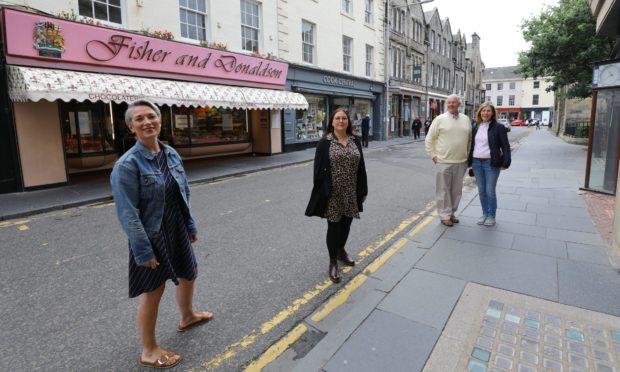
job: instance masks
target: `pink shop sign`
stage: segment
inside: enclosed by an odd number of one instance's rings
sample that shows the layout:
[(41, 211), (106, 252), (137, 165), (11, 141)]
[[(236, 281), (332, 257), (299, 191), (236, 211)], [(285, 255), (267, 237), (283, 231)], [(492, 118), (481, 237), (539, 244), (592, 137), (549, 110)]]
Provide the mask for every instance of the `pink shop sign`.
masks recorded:
[[(242, 82), (251, 82), (270, 85), (284, 85), (287, 75), (288, 67), (287, 63), (248, 56), (241, 54), (155, 38), (132, 33), (53, 18), (4, 8), (4, 23), (6, 42), (5, 51), (8, 63), (12, 63), (12, 57), (19, 59), (20, 64), (27, 64), (27, 59), (37, 60), (33, 65), (40, 66), (57, 67), (59, 63), (75, 65), (102, 66), (122, 70), (133, 70), (148, 71), (172, 75), (183, 75), (201, 78)], [(59, 38), (62, 51), (41, 53), (42, 24), (51, 24), (55, 27), (51, 37), (47, 35), (47, 39)]]

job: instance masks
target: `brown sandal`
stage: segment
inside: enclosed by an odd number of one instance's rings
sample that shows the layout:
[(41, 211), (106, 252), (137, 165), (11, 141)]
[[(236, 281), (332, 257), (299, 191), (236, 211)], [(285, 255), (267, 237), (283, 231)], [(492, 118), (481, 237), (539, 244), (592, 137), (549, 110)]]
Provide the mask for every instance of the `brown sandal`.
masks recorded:
[(447, 219), (445, 220), (441, 220), (441, 224), (447, 226), (452, 227), (454, 224), (451, 219)]
[(175, 362), (171, 362), (171, 356), (175, 355), (172, 353), (165, 353), (158, 359), (153, 362), (149, 362), (143, 361), (141, 357), (139, 359), (139, 364), (142, 366), (151, 368), (162, 369), (166, 369), (171, 368), (175, 366), (181, 362), (182, 358), (183, 357), (179, 357)]

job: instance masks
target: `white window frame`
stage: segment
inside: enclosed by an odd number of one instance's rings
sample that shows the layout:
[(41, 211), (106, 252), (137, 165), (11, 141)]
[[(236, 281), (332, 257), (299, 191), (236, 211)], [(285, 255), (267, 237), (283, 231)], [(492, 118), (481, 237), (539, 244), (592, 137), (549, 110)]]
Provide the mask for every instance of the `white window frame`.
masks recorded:
[(366, 44), (365, 50), (366, 54), (366, 60), (365, 64), (366, 68), (365, 69), (366, 77), (370, 77), (370, 78), (374, 77), (374, 47), (370, 45)]
[(508, 104), (510, 106), (514, 106), (515, 104), (515, 95), (509, 95)]
[(374, 1), (372, 0), (365, 0), (364, 19), (365, 24), (372, 25), (374, 24)]
[(514, 82), (510, 82), (509, 85), (509, 89), (512, 90), (516, 89), (516, 83)]
[[(251, 0), (240, 0), (241, 21), (240, 19), (241, 27), (241, 48), (246, 51), (259, 53), (261, 49), (261, 45), (260, 41), (261, 37), (261, 3)], [(251, 17), (252, 23), (247, 23), (245, 15), (249, 15)], [(245, 46), (249, 41), (252, 47), (249, 49)], [(247, 37), (248, 31), (251, 35), (251, 37)], [(256, 14), (252, 13), (255, 9)]]
[(503, 83), (497, 83), (497, 89), (498, 91), (502, 91), (503, 89)]
[(496, 97), (497, 106), (503, 106), (503, 96), (500, 95)]
[(532, 105), (539, 105), (540, 99), (539, 100), (539, 96), (538, 94), (534, 94), (532, 97)]
[[(316, 35), (316, 25), (313, 23), (302, 19), (302, 59), (305, 63), (316, 64), (316, 53), (315, 55), (316, 47), (315, 43)], [(310, 33), (304, 32), (304, 25), (310, 25)], [(310, 50), (309, 54), (304, 51), (304, 46), (307, 46)], [(308, 54), (311, 60), (307, 62), (306, 57)], [(305, 38), (305, 35), (309, 35), (310, 39)]]
[[(179, 15), (183, 11), (194, 14), (198, 17), (203, 17), (204, 23), (204, 38), (199, 33), (200, 29), (197, 24), (192, 26), (189, 22), (185, 22), (180, 21), (180, 34), (181, 38), (189, 40), (208, 40), (209, 36), (208, 31), (208, 2), (205, 0), (197, 0), (197, 2), (200, 1), (204, 2), (204, 6), (205, 11), (201, 12), (197, 7), (196, 9), (190, 8), (181, 4), (181, 1), (179, 1)], [(195, 27), (197, 38), (190, 38), (189, 27)], [(188, 5), (187, 0), (184, 4)], [(185, 30), (185, 36), (184, 33), (184, 28)]]
[(353, 73), (353, 39), (349, 37), (343, 35), (342, 40), (343, 67), (343, 71), (349, 73)]
[[(125, 0), (120, 0), (119, 5), (113, 5), (109, 4), (109, 0), (88, 0), (91, 5), (92, 16), (87, 15), (79, 13), (79, 0), (78, 3), (78, 12), (80, 16), (88, 17), (99, 21), (104, 24), (115, 26), (122, 25), (125, 23), (125, 15), (123, 11), (125, 8)], [(95, 2), (106, 6), (106, 13), (107, 19), (95, 18)], [(109, 7), (118, 8), (120, 12), (121, 18), (121, 22), (119, 23), (109, 20)]]
[(540, 81), (533, 81), (533, 89), (539, 89), (540, 87)]

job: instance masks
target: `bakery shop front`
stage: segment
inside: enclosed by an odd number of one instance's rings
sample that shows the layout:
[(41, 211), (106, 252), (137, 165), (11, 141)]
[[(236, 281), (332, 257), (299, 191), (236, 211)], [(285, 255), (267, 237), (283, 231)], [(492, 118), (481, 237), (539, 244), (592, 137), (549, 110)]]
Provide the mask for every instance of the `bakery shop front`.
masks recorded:
[(1, 17), (3, 42), (2, 47), (6, 63), (2, 65), (0, 103), (3, 107), (0, 135), (0, 146), (6, 149), (0, 153), (0, 193), (28, 190), (67, 184), (71, 174), (110, 170), (117, 158), (135, 143), (135, 138), (125, 125), (124, 113), (128, 103), (140, 99), (147, 99), (157, 104), (162, 111), (162, 128), (160, 139), (174, 147), (186, 159), (228, 154), (251, 153), (272, 154), (281, 152), (282, 110), (305, 110), (309, 105), (301, 94), (283, 91), (287, 76), (288, 63), (161, 39), (134, 33), (75, 22), (3, 7)]

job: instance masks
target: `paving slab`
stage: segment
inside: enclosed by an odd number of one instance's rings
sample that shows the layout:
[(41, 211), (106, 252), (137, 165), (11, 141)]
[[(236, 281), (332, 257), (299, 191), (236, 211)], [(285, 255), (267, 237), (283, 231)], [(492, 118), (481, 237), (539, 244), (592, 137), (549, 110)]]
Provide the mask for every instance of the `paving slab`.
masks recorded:
[(606, 314), (600, 313), (516, 293), (470, 283), (466, 287), (425, 367), (423, 372), (471, 371), (620, 371), (620, 343), (616, 341), (620, 336), (620, 318)]
[(539, 213), (535, 225), (544, 227), (583, 232), (594, 233), (598, 232), (590, 217), (578, 218), (580, 217), (560, 218), (556, 215), (543, 213)]
[(608, 265), (600, 265), (591, 263), (566, 260), (558, 260), (559, 301), (562, 303), (583, 308), (620, 316), (620, 273)]
[[(447, 227), (441, 224), (439, 218), (437, 218), (428, 225), (414, 236), (408, 236), (416, 227), (410, 230), (407, 236), (412, 241), (417, 242), (417, 247), (427, 249), (432, 247), (442, 234), (446, 231)], [(459, 220), (461, 217), (459, 215)]]
[(490, 227), (477, 225), (478, 217), (465, 216), (460, 218), (460, 226), (463, 226), (481, 229), (497, 231), (518, 235), (523, 235), (542, 238), (546, 237), (546, 228), (541, 226), (527, 225), (515, 223), (512, 221), (496, 218), (497, 222), (495, 226)]
[(602, 239), (598, 233), (592, 233), (576, 231), (572, 231), (563, 229), (547, 228), (547, 238), (555, 240), (565, 240), (563, 241), (578, 243), (594, 245), (605, 245)]
[(342, 346), (339, 350), (322, 369), (327, 372), (366, 372), (387, 371), (394, 372), (405, 371), (410, 372), (421, 371), (441, 332), (436, 329), (410, 320), (395, 314), (379, 310), (375, 310), (367, 319)]
[(553, 257), (564, 258), (568, 257), (566, 242), (541, 238), (520, 235), (516, 235), (511, 249)]
[(385, 298), (379, 305), (379, 309), (393, 313), (417, 322), (431, 326), (439, 330), (443, 328), (466, 283), (464, 280), (452, 278), (447, 276), (416, 269), (409, 272), (395, 288)]
[(575, 261), (580, 261), (587, 262), (604, 265), (610, 265), (607, 248), (603, 246), (599, 246), (576, 243), (568, 242), (567, 243), (568, 258)]
[(416, 266), (416, 268), (443, 274), (470, 281), (557, 301), (558, 297), (556, 259), (549, 257), (495, 247), (480, 245), (449, 239), (441, 238), (428, 254), (424, 256)]
[(580, 218), (589, 218), (587, 206), (579, 207), (571, 207), (555, 205), (554, 201), (550, 199), (550, 203), (548, 206), (537, 204), (527, 204), (527, 212), (539, 213), (543, 213), (553, 215), (555, 215), (557, 219), (559, 215), (563, 219), (570, 219), (575, 217)]
[(514, 239), (514, 235), (493, 229), (487, 229), (476, 227), (471, 227), (463, 226), (459, 225), (449, 228), (446, 231), (442, 238), (452, 239), (467, 242), (509, 249), (512, 245)]
[(416, 243), (412, 242), (408, 242), (383, 265), (374, 273), (370, 274), (371, 277), (379, 280), (375, 288), (376, 289), (385, 292), (389, 292), (395, 287), (397, 283), (403, 279), (407, 273), (411, 271), (414, 266), (428, 251), (417, 247)]

